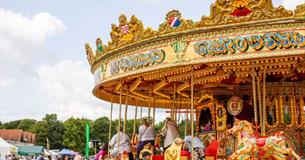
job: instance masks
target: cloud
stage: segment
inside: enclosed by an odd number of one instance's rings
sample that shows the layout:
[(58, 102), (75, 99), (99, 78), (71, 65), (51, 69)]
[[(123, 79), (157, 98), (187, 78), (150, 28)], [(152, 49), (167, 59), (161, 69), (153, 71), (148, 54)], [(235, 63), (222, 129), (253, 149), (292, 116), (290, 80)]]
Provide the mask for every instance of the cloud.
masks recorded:
[(304, 0), (283, 0), (283, 4), (282, 5), (287, 9), (292, 10), (296, 9), (296, 6), (300, 5), (300, 4), (305, 2)]
[[(46, 61), (48, 56), (45, 48), (45, 44), (47, 37), (56, 35), (64, 32), (66, 28), (63, 22), (59, 19), (49, 13), (45, 12), (38, 13), (31, 17), (26, 17), (19, 13), (14, 12), (10, 10), (0, 9), (1, 20), (0, 35), (1, 40), (3, 40), (0, 50), (1, 52), (1, 62), (3, 62), (4, 72), (7, 74), (12, 74), (23, 73), (32, 71), (32, 67), (36, 64), (41, 62)], [(7, 73), (8, 70), (11, 73)]]
[(46, 45), (48, 37), (54, 36), (62, 33), (67, 29), (61, 20), (47, 12), (41, 12), (31, 16), (26, 16), (8, 9), (0, 9), (0, 15), (1, 19), (0, 28), (0, 63), (1, 89), (0, 87), (1, 95), (1, 110), (0, 114), (1, 121), (7, 121), (22, 118), (38, 118), (42, 117), (46, 110), (45, 101), (46, 98), (41, 96), (38, 87), (38, 80), (34, 69), (45, 63), (49, 63), (51, 55), (48, 51)]
[(84, 117), (94, 119), (101, 116), (109, 116), (108, 106), (106, 107), (104, 106), (109, 104), (102, 102), (94, 97), (91, 92), (94, 85), (93, 81), (93, 77), (90, 73), (89, 65), (84, 62), (80, 61), (67, 60), (63, 60), (54, 64), (45, 64), (36, 69), (36, 72), (40, 81), (39, 82), (39, 86), (41, 91), (44, 95), (42, 96), (48, 97), (50, 104), (48, 107), (51, 108), (50, 112), (54, 112), (58, 114), (60, 119), (66, 119), (71, 116), (78, 117)]
[(15, 84), (16, 80), (15, 82), (15, 79), (9, 78), (0, 78), (0, 87), (9, 87)]

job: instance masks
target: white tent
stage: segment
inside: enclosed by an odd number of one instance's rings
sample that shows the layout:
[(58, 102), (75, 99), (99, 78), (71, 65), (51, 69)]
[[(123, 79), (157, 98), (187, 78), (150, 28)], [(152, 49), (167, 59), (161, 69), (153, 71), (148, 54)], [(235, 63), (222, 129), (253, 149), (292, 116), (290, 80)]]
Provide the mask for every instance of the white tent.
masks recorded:
[(13, 154), (17, 154), (18, 152), (18, 148), (15, 146), (10, 144), (4, 140), (0, 137), (0, 160), (4, 160), (6, 159), (5, 156), (8, 155)]

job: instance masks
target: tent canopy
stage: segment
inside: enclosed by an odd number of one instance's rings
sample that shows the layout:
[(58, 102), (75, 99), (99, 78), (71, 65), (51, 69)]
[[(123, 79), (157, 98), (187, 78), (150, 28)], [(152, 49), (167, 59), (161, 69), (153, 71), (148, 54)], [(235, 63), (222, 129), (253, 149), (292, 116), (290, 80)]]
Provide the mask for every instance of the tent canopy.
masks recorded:
[(18, 148), (19, 152), (17, 152), (21, 155), (36, 155), (43, 154), (44, 148), (43, 146), (19, 146)]
[(10, 144), (4, 140), (0, 137), (0, 158), (1, 160), (5, 160), (6, 159), (5, 156), (7, 155), (16, 154), (18, 152), (18, 148), (15, 146)]
[(59, 152), (59, 154), (64, 155), (75, 155), (75, 152), (65, 148), (63, 149)]

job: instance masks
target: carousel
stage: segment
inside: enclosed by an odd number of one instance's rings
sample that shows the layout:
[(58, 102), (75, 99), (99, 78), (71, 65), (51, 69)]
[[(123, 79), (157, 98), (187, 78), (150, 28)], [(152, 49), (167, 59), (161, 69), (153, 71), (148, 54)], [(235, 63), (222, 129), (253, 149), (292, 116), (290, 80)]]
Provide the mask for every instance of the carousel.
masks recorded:
[[(184, 19), (181, 13), (177, 10), (173, 10), (167, 13), (164, 21), (156, 30), (149, 27), (145, 28), (142, 22), (133, 14), (129, 19), (124, 15), (119, 16), (117, 24), (112, 24), (111, 39), (107, 44), (102, 42), (101, 37), (96, 39), (96, 48), (92, 49), (89, 44), (84, 44), (91, 71), (95, 78), (95, 85), (92, 92), (98, 98), (111, 103), (111, 111), (110, 120), (112, 116), (113, 103), (119, 104), (119, 120), (125, 118), (123, 122), (119, 121), (119, 126), (123, 126), (125, 130), (128, 107), (148, 107), (148, 116), (155, 122), (155, 108), (162, 108), (170, 110), (171, 116), (175, 119), (177, 113), (184, 113), (189, 119), (186, 130), (190, 129), (193, 137), (195, 132), (200, 134), (200, 138), (204, 139), (214, 136), (219, 143), (218, 158), (243, 159), (298, 159), (305, 154), (305, 26), (305, 3), (300, 5), (293, 11), (286, 9), (282, 6), (274, 7), (271, 0), (217, 0), (211, 6), (210, 15), (201, 17), (199, 21)], [(165, 155), (165, 159), (180, 159), (179, 155), (171, 156)], [(124, 111), (124, 117), (120, 114)]]

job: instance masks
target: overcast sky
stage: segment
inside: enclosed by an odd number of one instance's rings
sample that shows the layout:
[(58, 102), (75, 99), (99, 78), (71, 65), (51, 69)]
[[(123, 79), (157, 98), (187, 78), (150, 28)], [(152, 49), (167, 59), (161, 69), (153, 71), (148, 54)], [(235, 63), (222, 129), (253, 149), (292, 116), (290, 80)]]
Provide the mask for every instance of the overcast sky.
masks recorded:
[[(134, 14), (143, 21), (145, 26), (150, 26), (157, 30), (158, 25), (163, 22), (167, 12), (173, 9), (179, 9), (184, 17), (198, 21), (202, 15), (209, 15), (209, 6), (214, 0), (112, 0), (105, 1), (99, 0), (81, 0), (77, 1), (59, 0), (1, 0), (0, 18), (1, 22), (0, 34), (1, 42), (0, 48), (1, 54), (1, 77), (0, 81), (1, 91), (1, 97), (0, 102), (1, 107), (0, 120), (3, 122), (25, 118), (41, 119), (46, 113), (57, 113), (60, 120), (65, 120), (71, 116), (95, 119), (99, 117), (109, 115), (110, 103), (96, 99), (91, 93), (93, 86), (93, 77), (90, 72), (84, 50), (84, 43), (88, 42), (95, 47), (95, 39), (100, 36), (104, 42), (108, 41), (110, 37), (109, 33), (111, 24), (116, 22), (119, 15), (123, 13), (129, 17)], [(281, 4), (290, 9), (294, 9), (297, 4), (304, 3), (304, 0), (274, 0), (273, 3), (277, 6)], [(158, 110), (158, 115), (164, 115), (164, 110)], [(130, 109), (129, 117), (133, 117), (133, 109)], [(148, 110), (144, 110), (144, 115)], [(115, 109), (119, 108), (116, 104)], [(116, 111), (115, 118), (118, 115)]]

